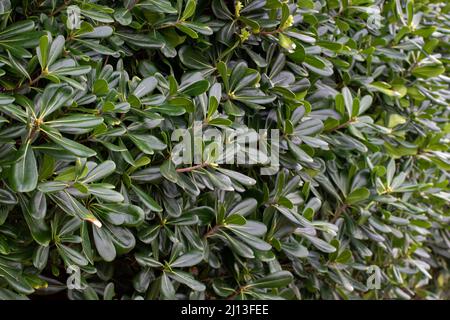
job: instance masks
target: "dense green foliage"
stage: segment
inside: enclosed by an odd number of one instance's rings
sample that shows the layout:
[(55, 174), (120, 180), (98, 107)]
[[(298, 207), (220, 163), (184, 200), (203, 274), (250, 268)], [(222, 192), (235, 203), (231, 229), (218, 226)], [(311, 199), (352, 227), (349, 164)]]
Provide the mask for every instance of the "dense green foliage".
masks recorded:
[[(72, 299), (328, 299), (449, 298), (450, 227), (448, 172), (450, 165), (449, 140), (449, 64), (450, 8), (446, 1), (420, 0), (146, 0), (138, 1), (2, 0), (0, 10), (0, 299), (28, 298), (41, 294), (55, 294)], [(199, 164), (181, 164), (175, 152), (180, 146), (170, 138), (176, 128), (192, 128), (196, 120), (205, 128), (239, 128), (244, 136), (247, 129), (279, 129), (280, 168), (272, 175), (260, 175), (263, 165), (218, 164), (213, 151)], [(379, 281), (380, 289), (369, 286)], [(77, 26), (77, 11), (82, 21)]]

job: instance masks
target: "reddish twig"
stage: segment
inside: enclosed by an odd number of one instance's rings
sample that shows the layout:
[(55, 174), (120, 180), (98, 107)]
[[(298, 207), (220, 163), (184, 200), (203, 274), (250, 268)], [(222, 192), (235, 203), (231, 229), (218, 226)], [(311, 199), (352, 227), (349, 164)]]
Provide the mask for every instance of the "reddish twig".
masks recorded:
[(213, 235), (214, 234), (220, 229), (221, 225), (216, 225), (208, 231), (203, 237), (205, 239)]
[(201, 163), (203, 164), (199, 164), (191, 167), (181, 168), (176, 169), (177, 172), (188, 172), (198, 169), (206, 167), (210, 164), (206, 163)]
[(331, 219), (331, 223), (335, 223), (346, 209), (348, 208), (348, 205), (347, 204), (343, 204), (342, 206), (337, 209), (335, 214), (332, 220)]

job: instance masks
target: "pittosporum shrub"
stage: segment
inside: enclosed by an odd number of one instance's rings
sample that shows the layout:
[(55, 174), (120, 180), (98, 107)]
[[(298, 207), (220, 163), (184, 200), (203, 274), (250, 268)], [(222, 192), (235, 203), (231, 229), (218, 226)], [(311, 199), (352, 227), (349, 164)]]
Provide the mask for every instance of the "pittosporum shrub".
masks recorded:
[(423, 0), (248, 0), (177, 0), (108, 1), (71, 0), (0, 1), (0, 297), (4, 299), (32, 298), (38, 295), (55, 295), (72, 299), (428, 299), (449, 298), (450, 229), (448, 171), (450, 167), (449, 138), (449, 4), (445, 1)]

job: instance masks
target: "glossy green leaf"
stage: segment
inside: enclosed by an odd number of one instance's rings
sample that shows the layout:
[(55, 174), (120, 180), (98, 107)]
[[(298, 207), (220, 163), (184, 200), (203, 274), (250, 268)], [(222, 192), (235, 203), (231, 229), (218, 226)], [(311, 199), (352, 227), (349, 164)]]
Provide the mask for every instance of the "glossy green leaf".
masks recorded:
[(37, 188), (38, 176), (38, 171), (37, 162), (30, 142), (26, 142), (28, 143), (23, 144), (19, 150), (19, 159), (15, 161), (10, 170), (10, 176), (9, 180), (12, 188), (18, 192), (28, 192), (32, 191)]

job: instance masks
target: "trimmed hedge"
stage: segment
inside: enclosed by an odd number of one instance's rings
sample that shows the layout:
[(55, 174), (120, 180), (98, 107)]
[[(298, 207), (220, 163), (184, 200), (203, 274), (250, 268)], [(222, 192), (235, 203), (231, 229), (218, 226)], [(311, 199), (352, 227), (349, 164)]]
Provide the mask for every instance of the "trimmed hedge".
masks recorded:
[[(19, 299), (45, 295), (74, 299), (449, 299), (450, 220), (448, 183), (450, 163), (449, 142), (449, 4), (444, 1), (422, 0), (300, 0), (229, 1), (225, 0), (23, 1), (0, 1), (0, 299)], [(279, 129), (279, 140), (267, 139), (266, 149), (279, 150), (279, 167), (265, 161), (252, 164), (220, 163), (213, 141), (204, 140), (200, 151), (205, 155), (199, 163), (183, 163), (179, 153), (183, 145), (172, 137), (181, 128), (185, 139), (197, 123), (200, 128), (236, 133), (220, 143), (231, 145), (238, 138), (250, 138), (252, 131)]]

